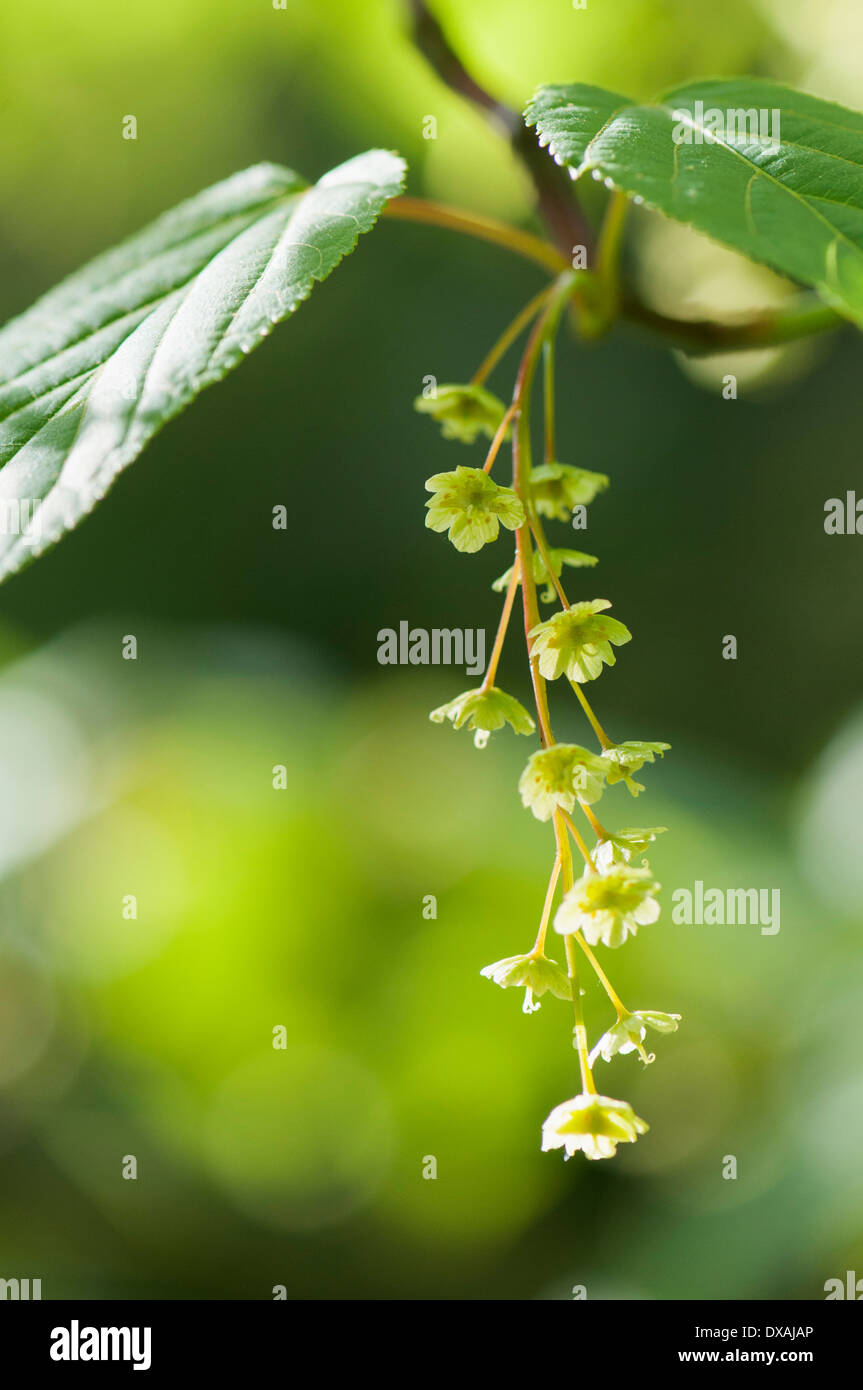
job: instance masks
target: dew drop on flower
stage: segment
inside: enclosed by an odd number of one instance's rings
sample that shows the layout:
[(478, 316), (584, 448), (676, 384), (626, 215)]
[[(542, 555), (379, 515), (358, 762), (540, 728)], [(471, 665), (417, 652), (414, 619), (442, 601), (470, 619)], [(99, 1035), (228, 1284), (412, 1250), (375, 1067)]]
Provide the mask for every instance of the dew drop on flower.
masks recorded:
[(474, 746), (478, 749), (484, 749), (488, 743), (489, 733), (487, 730), (477, 729), (474, 735)]

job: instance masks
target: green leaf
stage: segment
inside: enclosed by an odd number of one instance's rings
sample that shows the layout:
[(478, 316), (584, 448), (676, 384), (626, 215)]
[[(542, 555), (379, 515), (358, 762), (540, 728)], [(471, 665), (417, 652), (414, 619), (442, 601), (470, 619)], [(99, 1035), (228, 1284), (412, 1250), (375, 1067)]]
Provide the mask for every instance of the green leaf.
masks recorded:
[[(582, 85), (543, 87), (528, 105), (524, 119), (537, 130), (541, 144), (577, 178), (587, 171), (649, 206), (811, 287), (840, 311), (863, 324), (863, 115), (770, 81), (741, 79), (695, 83), (671, 91), (650, 105), (637, 105), (621, 95)], [(764, 128), (753, 131), (752, 115), (764, 112)], [(724, 113), (720, 134), (711, 111)], [(778, 111), (778, 140), (774, 140), (773, 113)]]
[(5, 524), (0, 539), (0, 580), (16, 570), (79, 522), (158, 431), (206, 387), (227, 374), (309, 295), (315, 282), (324, 279), (374, 223), (388, 199), (401, 191), (404, 162), (391, 152), (373, 150), (344, 163), (311, 186), (290, 170), (269, 163), (252, 167), (186, 201), (136, 235), (74, 274), (0, 331), (0, 507)]

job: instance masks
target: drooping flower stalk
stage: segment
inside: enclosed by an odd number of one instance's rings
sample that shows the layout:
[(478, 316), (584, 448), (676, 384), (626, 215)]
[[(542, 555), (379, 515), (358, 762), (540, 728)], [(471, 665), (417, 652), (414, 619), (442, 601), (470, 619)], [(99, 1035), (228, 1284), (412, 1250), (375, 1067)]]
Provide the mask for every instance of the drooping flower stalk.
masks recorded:
[(512, 320), (484, 358), (471, 379), (471, 385), (483, 385), (495, 367), (522, 332), (533, 320), (548, 300), (553, 290), (553, 286), (546, 286), (524, 306)]
[(555, 366), (555, 350), (556, 338), (553, 334), (546, 337), (543, 346), (544, 404), (544, 460), (546, 464), (555, 461), (555, 411), (554, 402), (555, 380), (554, 376)]
[(490, 446), (483, 468), (484, 473), (489, 474), (511, 422), (514, 412), (514, 406), (511, 405), (504, 415)]
[(539, 954), (544, 952), (547, 933), (558, 880), (561, 870), (561, 858), (559, 852), (555, 856), (554, 864), (547, 889), (540, 924), (532, 954)]
[[(577, 960), (574, 943), (568, 935), (566, 939), (566, 951), (569, 975), (572, 983), (572, 992), (575, 1018), (574, 1039), (579, 1061), (583, 1093), (595, 1094), (596, 1090), (591, 1071), (581, 992), (579, 984)], [(573, 875), (571, 854), (565, 828), (561, 817), (557, 814), (554, 824), (555, 834), (562, 865), (562, 874), (564, 893), (569, 892), (573, 885)]]
[(510, 579), (495, 640), (481, 688), (484, 692), (493, 685), (504, 643), (514, 603), (515, 593), (518, 586), (520, 570), (520, 563), (517, 556), (512, 568)]
[(554, 565), (542, 530), (532, 504), (528, 498), (528, 506), (527, 513), (529, 525), (538, 549), (544, 563), (545, 570), (565, 609), (570, 606), (565, 594), (559, 577), (555, 571)]

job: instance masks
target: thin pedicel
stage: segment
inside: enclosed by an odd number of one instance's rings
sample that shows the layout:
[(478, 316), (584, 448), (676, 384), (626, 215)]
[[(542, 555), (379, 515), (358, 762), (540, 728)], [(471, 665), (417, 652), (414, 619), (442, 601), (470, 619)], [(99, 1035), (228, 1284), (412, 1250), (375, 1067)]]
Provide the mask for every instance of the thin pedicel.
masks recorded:
[[(457, 550), (472, 552), (499, 536), (500, 524), (516, 534), (512, 568), (496, 584), (506, 589), (500, 623), (482, 684), (431, 713), (437, 723), (446, 718), (458, 729), (469, 719), (476, 747), (485, 748), (490, 733), (509, 722), (515, 732), (530, 736), (538, 728), (541, 747), (529, 760), (519, 784), (523, 803), (539, 820), (552, 822), (556, 848), (537, 935), (531, 950), (487, 965), (481, 973), (503, 988), (524, 988), (524, 1013), (536, 1013), (545, 994), (571, 1002), (581, 1087), (577, 1095), (554, 1108), (542, 1127), (542, 1149), (562, 1148), (567, 1158), (580, 1149), (590, 1160), (614, 1156), (618, 1143), (633, 1142), (648, 1128), (627, 1102), (599, 1094), (593, 1075), (594, 1062), (636, 1050), (645, 1064), (655, 1060), (643, 1046), (648, 1027), (661, 1033), (676, 1031), (680, 1015), (626, 1008), (592, 948), (600, 943), (613, 949), (659, 916), (658, 889), (643, 854), (660, 830), (609, 832), (590, 809), (608, 785), (623, 779), (633, 796), (642, 789), (632, 775), (667, 750), (666, 743), (614, 743), (601, 725), (581, 687), (617, 661), (613, 648), (631, 640), (627, 627), (606, 615), (607, 599), (569, 601), (560, 578), (564, 561), (549, 547), (539, 513), (565, 518), (574, 496), (590, 501), (608, 480), (557, 461), (554, 413), (554, 345), (559, 325), (578, 288), (579, 273), (567, 270), (518, 313), (469, 385), (447, 385), (417, 399), (416, 408), (438, 420), (446, 437), (470, 443), (482, 432), (493, 439), (483, 469), (461, 467), (428, 480), (427, 526), (447, 533)], [(534, 697), (535, 717), (494, 684), (519, 585), (522, 593), (526, 653)], [(566, 675), (599, 744), (599, 752), (557, 743), (552, 730), (547, 681)], [(576, 948), (583, 953), (615, 1010), (616, 1020), (589, 1050)], [(522, 329), (532, 325), (520, 363), (509, 408), (489, 393), (483, 383)], [(544, 366), (544, 464), (537, 471), (531, 467), (530, 420), (532, 390), (540, 358)], [(512, 448), (512, 486), (498, 485), (489, 475), (508, 432)], [(566, 969), (545, 952), (549, 926), (564, 938)], [(561, 605), (548, 619), (540, 619), (537, 580), (547, 583), (545, 598)], [(608, 211), (615, 250), (620, 236), (620, 205), (615, 200)], [(570, 816), (577, 805), (585, 818), (590, 846)], [(585, 866), (576, 880), (571, 857), (574, 844)], [(607, 278), (604, 294), (611, 303), (615, 293)]]

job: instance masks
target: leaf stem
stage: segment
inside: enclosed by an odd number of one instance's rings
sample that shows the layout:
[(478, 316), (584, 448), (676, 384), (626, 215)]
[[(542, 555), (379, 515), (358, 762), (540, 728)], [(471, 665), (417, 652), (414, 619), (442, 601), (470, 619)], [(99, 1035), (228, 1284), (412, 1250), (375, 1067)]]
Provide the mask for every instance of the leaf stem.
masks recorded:
[(461, 232), (492, 244), (500, 245), (554, 273), (559, 273), (567, 264), (564, 258), (550, 243), (530, 233), (484, 216), (432, 201), (408, 196), (401, 196), (390, 201), (384, 211), (384, 216), (442, 227)]
[(407, 7), (412, 16), (412, 35), (414, 43), (443, 82), (451, 89), (480, 109), (506, 137), (532, 180), (539, 210), (556, 244), (565, 255), (569, 264), (573, 246), (583, 244), (589, 249), (593, 240), (591, 228), (581, 213), (573, 184), (567, 171), (557, 165), (539, 145), (535, 132), (527, 128), (519, 111), (509, 107), (486, 91), (466, 68), (453, 48), (425, 0), (407, 0)]
[[(848, 319), (812, 294), (802, 294), (782, 309), (761, 313), (739, 323), (679, 319), (662, 313), (648, 305), (630, 288), (620, 287), (619, 292), (620, 317), (630, 323), (648, 330), (681, 350), (698, 355), (776, 346), (847, 326)], [(552, 244), (530, 233), (478, 214), (429, 200), (404, 195), (390, 201), (382, 214), (386, 217), (447, 228), (505, 248), (557, 275), (568, 268), (568, 261)]]

